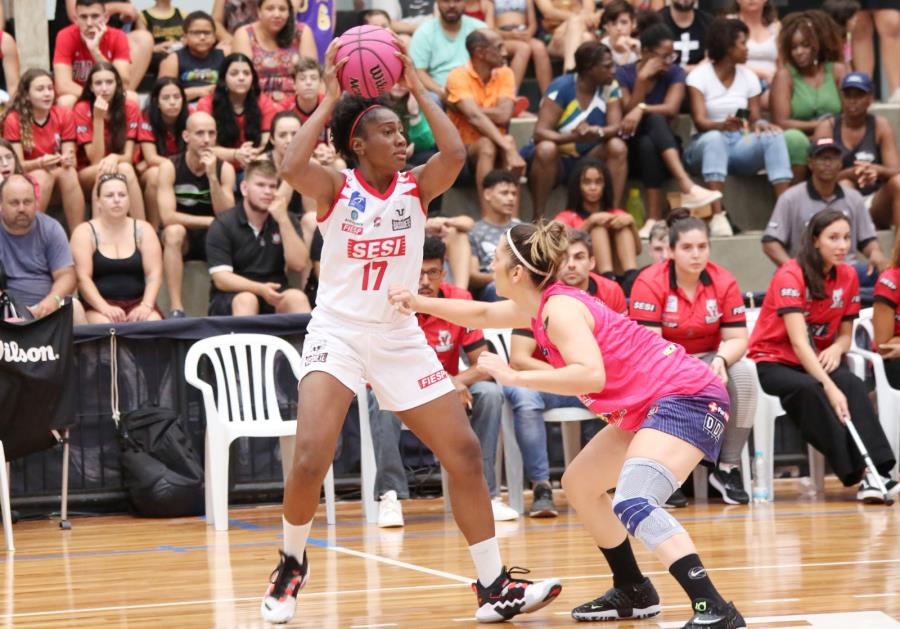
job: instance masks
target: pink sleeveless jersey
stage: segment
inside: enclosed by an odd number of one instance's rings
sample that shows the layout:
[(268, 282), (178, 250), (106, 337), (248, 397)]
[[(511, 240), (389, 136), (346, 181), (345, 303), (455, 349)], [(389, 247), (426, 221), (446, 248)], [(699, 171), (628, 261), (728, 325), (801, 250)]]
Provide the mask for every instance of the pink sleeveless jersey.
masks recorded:
[(549, 339), (543, 324), (543, 310), (547, 300), (554, 295), (565, 295), (581, 301), (590, 311), (594, 320), (594, 336), (602, 354), (606, 376), (606, 385), (601, 392), (579, 395), (581, 402), (595, 413), (605, 415), (608, 422), (623, 429), (633, 431), (640, 427), (653, 403), (663, 397), (677, 395), (693, 395), (719, 387), (723, 399), (727, 400), (727, 394), (718, 379), (703, 362), (687, 354), (682, 346), (668, 341), (650, 330), (610, 310), (602, 301), (579, 289), (557, 282), (545, 289), (537, 316), (531, 321), (535, 340), (549, 363), (556, 368), (567, 365), (562, 356)]

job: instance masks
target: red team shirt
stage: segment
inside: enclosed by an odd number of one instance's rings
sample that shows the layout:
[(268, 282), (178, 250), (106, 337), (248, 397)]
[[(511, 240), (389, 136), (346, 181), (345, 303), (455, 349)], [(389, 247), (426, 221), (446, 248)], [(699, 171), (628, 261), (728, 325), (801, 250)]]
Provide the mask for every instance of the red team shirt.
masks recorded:
[[(76, 132), (76, 139), (78, 146), (78, 166), (80, 170), (90, 164), (83, 146), (93, 141), (93, 117), (91, 104), (86, 101), (80, 101), (75, 104), (74, 113)], [(143, 117), (136, 103), (126, 99), (125, 103), (126, 117), (126, 141), (130, 140), (138, 142)], [(104, 144), (107, 153), (111, 153), (109, 128), (107, 123), (104, 129)], [(134, 151), (133, 160), (135, 164), (139, 161), (140, 155), (138, 151)]]
[[(459, 371), (460, 350), (468, 353), (487, 343), (481, 330), (471, 330), (431, 315), (417, 314), (418, 323), (425, 334), (428, 343), (435, 351), (444, 369), (452, 376), (458, 375)], [(472, 296), (468, 291), (443, 282), (439, 290), (439, 297), (446, 298), (472, 300)]]
[[(623, 291), (618, 283), (592, 272), (589, 275), (587, 293), (593, 297), (600, 299), (613, 311), (627, 317), (628, 309), (626, 299)], [(513, 329), (512, 334), (534, 339), (534, 336), (530, 328)], [(541, 349), (537, 346), (532, 355), (534, 359), (547, 362)]]
[[(76, 142), (76, 132), (74, 115), (71, 110), (53, 105), (50, 110), (48, 117), (42, 126), (32, 121), (31, 128), (33, 146), (31, 150), (23, 153), (25, 160), (33, 160), (45, 155), (51, 155), (61, 153), (63, 142)], [(18, 112), (12, 111), (6, 117), (3, 127), (3, 137), (13, 143), (21, 143), (20, 122)]]
[(825, 299), (813, 300), (809, 297), (802, 271), (796, 260), (790, 260), (777, 270), (771, 282), (756, 325), (750, 338), (748, 356), (756, 362), (773, 362), (797, 366), (801, 364), (793, 350), (783, 319), (784, 315), (791, 312), (799, 312), (803, 314), (816, 351), (822, 351), (833, 342), (842, 321), (851, 321), (858, 316), (860, 309), (859, 282), (855, 269), (847, 264), (838, 264), (825, 278)]
[[(258, 100), (259, 105), (262, 116), (261, 128), (261, 132), (268, 132), (270, 129), (272, 118), (280, 111), (275, 104), (267, 95), (261, 95)], [(213, 115), (213, 95), (209, 94), (198, 100), (193, 106), (192, 111), (201, 111)], [(245, 125), (245, 116), (243, 114), (235, 116), (239, 130), (239, 141), (235, 149), (246, 141), (244, 129)]]
[[(90, 71), (95, 64), (93, 56), (83, 40), (77, 25), (71, 25), (64, 28), (58, 33), (54, 52), (53, 63), (71, 65), (73, 80), (80, 85), (84, 86)], [(99, 48), (102, 55), (109, 62), (120, 60), (131, 62), (128, 39), (124, 32), (108, 26), (99, 43)]]
[(894, 336), (900, 336), (900, 268), (892, 267), (881, 273), (875, 287), (874, 296), (874, 301), (885, 303), (895, 310), (895, 321)]
[[(138, 142), (145, 142), (150, 143), (156, 146), (156, 133), (153, 128), (148, 117), (144, 115), (138, 134)], [(177, 140), (173, 134), (166, 131), (165, 144), (165, 152), (160, 155), (162, 157), (171, 157), (176, 155), (181, 152), (178, 147)]]
[(637, 322), (650, 327), (661, 327), (664, 338), (681, 344), (687, 352), (693, 354), (716, 351), (721, 344), (721, 327), (746, 328), (745, 309), (736, 279), (730, 272), (710, 261), (701, 275), (693, 301), (677, 286), (674, 263), (669, 259), (646, 267), (637, 277), (632, 288), (629, 316)]

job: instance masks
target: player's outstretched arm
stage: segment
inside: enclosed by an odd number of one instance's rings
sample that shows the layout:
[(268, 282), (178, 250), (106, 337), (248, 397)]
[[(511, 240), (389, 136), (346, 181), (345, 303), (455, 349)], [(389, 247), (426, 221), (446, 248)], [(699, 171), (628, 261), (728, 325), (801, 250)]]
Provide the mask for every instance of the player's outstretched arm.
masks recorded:
[(416, 70), (412, 61), (406, 53), (406, 47), (397, 39), (396, 43), (402, 52), (397, 54), (404, 66), (402, 81), (408, 88), (416, 100), (433, 133), (438, 151), (426, 164), (412, 169), (418, 183), (423, 205), (427, 207), (431, 200), (444, 193), (455, 182), (466, 159), (466, 148), (457, 130), (445, 113), (429, 95)]
[(347, 59), (335, 64), (335, 58), (341, 41), (337, 37), (329, 46), (326, 55), (324, 75), (325, 95), (321, 103), (296, 135), (287, 149), (279, 173), (282, 179), (305, 197), (314, 198), (317, 204), (317, 212), (320, 217), (327, 213), (343, 182), (343, 175), (331, 168), (326, 168), (311, 160), (314, 151), (325, 125), (341, 95), (341, 91), (337, 77), (339, 68), (346, 63)]
[(496, 302), (492, 303), (446, 298), (430, 298), (419, 296), (400, 286), (391, 286), (389, 290), (389, 300), (397, 310), (405, 314), (419, 312), (433, 315), (456, 324), (473, 329), (498, 329), (530, 327), (530, 316), (511, 301)]

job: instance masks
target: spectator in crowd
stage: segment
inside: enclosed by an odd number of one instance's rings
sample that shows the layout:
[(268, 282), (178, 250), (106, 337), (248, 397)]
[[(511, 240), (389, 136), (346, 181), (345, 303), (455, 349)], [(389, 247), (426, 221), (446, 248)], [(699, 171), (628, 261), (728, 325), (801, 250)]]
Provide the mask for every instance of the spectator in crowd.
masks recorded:
[(219, 78), (219, 70), (223, 63), (225, 56), (224, 52), (216, 46), (214, 18), (202, 11), (195, 11), (188, 14), (184, 20), (183, 47), (169, 53), (159, 66), (159, 78), (172, 77), (178, 80), (184, 89), (188, 101), (192, 103), (205, 96), (212, 95)]
[(654, 263), (663, 261), (669, 258), (671, 254), (669, 250), (668, 239), (668, 225), (664, 222), (657, 222), (652, 228), (649, 233), (648, 246), (648, 253), (651, 259)]
[(887, 80), (887, 93), (883, 99), (893, 104), (900, 104), (900, 64), (894, 62), (900, 55), (900, 4), (895, 0), (868, 0), (862, 3), (862, 8), (854, 15), (852, 33), (852, 49), (853, 69), (872, 76), (875, 69), (874, 40), (874, 32), (877, 31), (880, 51), (881, 69)]
[(595, 3), (588, 0), (535, 0), (536, 6), (542, 16), (541, 29), (551, 36), (547, 46), (549, 53), (555, 57), (562, 58), (564, 74), (575, 70), (577, 64), (575, 56), (577, 48), (584, 43), (598, 41), (596, 31), (599, 26), (600, 12), (596, 10)]
[(159, 216), (157, 200), (157, 184), (159, 171), (162, 163), (185, 150), (183, 135), (188, 115), (188, 105), (184, 90), (174, 78), (168, 77), (157, 80), (151, 94), (139, 135), (141, 154), (143, 161), (138, 166), (148, 222), (159, 228)]
[(148, 31), (153, 38), (153, 45), (150, 65), (146, 73), (144, 84), (148, 83), (147, 78), (158, 76), (161, 63), (169, 54), (183, 47), (184, 25), (184, 16), (179, 8), (172, 6), (172, 0), (158, 0), (151, 6), (141, 11), (133, 28)]
[(290, 0), (259, 0), (259, 20), (240, 27), (234, 34), (232, 52), (244, 54), (251, 59), (259, 77), (261, 93), (269, 96), (275, 103), (290, 102), (295, 96), (294, 74), (297, 63), (301, 57), (319, 60), (313, 33), (309, 27), (296, 21)]
[[(275, 165), (276, 169), (280, 169), (288, 146), (301, 127), (300, 118), (292, 111), (281, 111), (274, 116), (272, 120), (270, 137), (266, 157)], [(278, 195), (288, 200), (288, 211), (301, 218), (301, 225), (305, 210), (314, 213), (315, 208), (313, 200), (306, 201), (312, 205), (308, 210), (304, 205), (304, 198), (290, 186), (287, 182), (282, 180), (279, 185)], [(302, 233), (305, 242), (310, 242), (311, 231), (316, 228), (316, 223), (313, 219), (308, 231), (305, 225)]]
[(10, 100), (15, 97), (18, 89), (20, 70), (20, 61), (18, 49), (15, 38), (11, 34), (0, 29), (0, 70), (2, 70), (2, 75), (0, 75), (0, 101), (5, 102)]
[[(0, 139), (0, 182), (13, 174), (19, 174), (26, 175), (25, 171), (12, 143), (4, 139)], [(40, 194), (40, 189), (32, 177), (27, 175), (25, 176), (35, 184), (35, 190), (36, 200), (39, 200)]]
[(325, 57), (325, 53), (330, 42), (334, 39), (336, 22), (336, 7), (337, 3), (332, 0), (317, 0), (310, 2), (298, 2), (290, 0), (296, 10), (294, 17), (298, 25), (304, 25), (313, 42), (316, 52), (316, 60), (323, 64)]
[[(687, 82), (693, 121), (698, 131), (685, 153), (685, 163), (691, 169), (700, 172), (709, 189), (721, 191), (728, 173), (753, 175), (764, 168), (777, 197), (789, 186), (792, 176), (785, 140), (780, 128), (761, 118), (760, 105), (761, 86), (758, 77), (746, 67), (748, 27), (738, 20), (717, 17), (711, 25), (707, 45), (707, 53), (712, 63), (702, 64), (688, 75)], [(733, 232), (720, 201), (715, 201), (710, 226), (712, 236), (730, 236)]]
[(206, 252), (212, 283), (208, 315), (215, 316), (310, 312), (309, 301), (302, 291), (287, 286), (287, 272), (303, 272), (309, 264), (309, 251), (301, 236), (301, 227), (298, 219), (287, 211), (287, 201), (277, 195), (278, 175), (274, 165), (266, 159), (249, 163), (241, 185), (242, 203), (218, 215), (209, 226), (206, 241)]
[(627, 291), (637, 273), (637, 255), (641, 249), (641, 243), (632, 216), (620, 209), (612, 209), (611, 204), (612, 197), (608, 171), (603, 162), (592, 159), (584, 159), (577, 165), (568, 182), (567, 208), (554, 218), (570, 228), (583, 230), (589, 233), (593, 242), (592, 251), (597, 263), (596, 271), (610, 279), (616, 279), (618, 274)]
[(92, 194), (98, 176), (119, 173), (125, 177), (128, 184), (132, 216), (142, 221), (146, 215), (141, 190), (134, 166), (136, 157), (135, 150), (143, 117), (135, 102), (126, 98), (122, 80), (112, 63), (102, 61), (95, 64), (88, 73), (85, 89), (76, 104), (74, 111), (78, 149), (78, 177), (85, 194)]
[[(544, 411), (556, 408), (584, 408), (578, 397), (553, 394), (520, 387), (506, 387), (504, 391), (513, 409), (516, 439), (522, 451), (526, 475), (532, 484), (533, 500), (529, 513), (529, 517), (554, 517), (558, 515), (549, 481), (549, 466), (546, 441), (546, 432), (543, 416)], [(609, 308), (624, 316), (628, 313), (625, 296), (618, 284), (594, 273), (595, 261), (592, 254), (592, 244), (590, 236), (582, 230), (569, 230), (567, 254), (559, 271), (558, 279), (568, 285), (582, 289), (606, 303)], [(547, 363), (536, 342), (530, 329), (513, 329), (510, 352), (510, 365), (517, 370), (546, 369)], [(596, 427), (582, 423), (582, 435)]]
[(446, 83), (448, 75), (453, 69), (463, 65), (470, 59), (465, 43), (469, 34), (478, 29), (487, 28), (485, 23), (463, 14), (464, 0), (437, 0), (438, 16), (425, 21), (421, 26), (417, 28), (409, 46), (409, 55), (413, 62), (425, 87), (442, 101), (447, 98)]
[(873, 309), (873, 349), (883, 357), (886, 376), (892, 388), (900, 390), (900, 238), (896, 238), (890, 267), (880, 275), (876, 284)]
[(641, 238), (647, 238), (654, 225), (663, 221), (663, 213), (666, 206), (663, 188), (666, 179), (673, 176), (682, 195), (681, 206), (690, 208), (701, 207), (721, 198), (721, 192), (708, 190), (693, 183), (682, 162), (680, 152), (680, 140), (672, 130), (671, 121), (679, 114), (685, 95), (685, 72), (677, 62), (671, 30), (663, 23), (648, 25), (640, 34), (641, 53), (639, 62), (618, 66), (615, 77), (621, 91), (623, 116), (620, 132), (628, 141), (629, 173), (643, 181), (647, 200), (648, 216), (640, 232)]
[(321, 65), (314, 59), (304, 57), (299, 59), (293, 71), (295, 94), (293, 99), (284, 103), (283, 107), (285, 111), (292, 111), (298, 116), (301, 123), (305, 123), (314, 112), (324, 97)]
[(217, 40), (230, 48), (234, 34), (240, 27), (258, 20), (258, 0), (213, 0), (211, 14), (214, 19)]
[(851, 33), (853, 23), (857, 14), (860, 10), (860, 3), (855, 0), (825, 0), (822, 4), (821, 8), (836, 24), (838, 28), (842, 45), (841, 61), (847, 66), (851, 66), (853, 57)]
[(486, 0), (465, 0), (464, 9), (464, 14), (487, 23), (487, 16), (493, 13), (492, 3)]
[(210, 113), (218, 121), (218, 145), (215, 150), (218, 158), (231, 162), (237, 172), (242, 172), (247, 165), (261, 154), (268, 139), (271, 120), (277, 109), (268, 96), (261, 94), (256, 71), (249, 57), (240, 53), (232, 53), (226, 57), (219, 71), (218, 81), (214, 93), (203, 97), (196, 103), (196, 110)]
[(76, 138), (74, 117), (71, 111), (56, 105), (52, 75), (44, 69), (30, 69), (22, 75), (20, 88), (9, 107), (3, 121), (3, 138), (10, 142), (25, 171), (33, 177), (38, 187), (43, 193), (38, 201), (39, 211), (45, 212), (55, 193), (61, 199), (67, 223), (70, 230), (85, 220), (85, 203), (76, 168)]
[[(152, 51), (152, 36), (146, 31), (136, 31), (128, 35), (118, 29), (107, 25), (107, 13), (101, 0), (76, 0), (70, 19), (75, 23), (58, 32), (54, 51), (53, 66), (58, 104), (71, 108), (81, 96), (91, 69), (96, 63), (104, 61), (113, 63), (127, 90), (136, 90), (148, 67)], [(131, 97), (136, 99), (136, 95), (132, 92)]]
[(892, 226), (900, 228), (900, 157), (893, 128), (884, 116), (868, 113), (874, 99), (874, 86), (868, 76), (860, 72), (850, 72), (841, 81), (841, 113), (822, 120), (815, 131), (815, 137), (831, 137), (842, 150), (842, 163), (841, 180), (858, 189), (865, 198), (873, 220), (877, 228), (888, 229)]
[(769, 109), (769, 89), (778, 68), (779, 54), (777, 42), (781, 27), (776, 10), (771, 0), (734, 0), (734, 13), (730, 16), (739, 19), (746, 24), (749, 30), (747, 41), (748, 52), (746, 66), (758, 76), (762, 87), (761, 104), (763, 109)]
[(741, 453), (749, 437), (757, 404), (756, 380), (751, 367), (741, 361), (747, 349), (748, 335), (743, 300), (736, 279), (729, 271), (710, 261), (709, 229), (705, 221), (689, 215), (689, 210), (681, 208), (668, 216), (670, 259), (658, 262), (643, 270), (637, 278), (632, 289), (629, 313), (631, 318), (661, 334), (664, 338), (681, 344), (687, 351), (705, 362), (728, 389), (731, 419), (726, 424), (719, 459), (709, 481), (727, 504), (748, 504), (749, 497), (743, 484), (740, 467)]
[(770, 104), (773, 122), (783, 129), (793, 173), (793, 184), (806, 180), (807, 172), (806, 166), (809, 138), (814, 132), (821, 118), (841, 111), (839, 85), (848, 69), (841, 61), (840, 39), (836, 27), (822, 11), (805, 11), (786, 15), (779, 37), (779, 48), (783, 66), (776, 71), (772, 84)]
[(503, 167), (521, 175), (526, 165), (519, 153), (514, 138), (506, 132), (513, 115), (516, 95), (512, 70), (505, 66), (504, 52), (505, 48), (504, 41), (497, 32), (489, 29), (479, 29), (466, 36), (466, 48), (470, 57), (470, 62), (451, 71), (447, 78), (446, 93), (449, 110), (448, 115), (459, 131), (461, 137), (467, 148), (470, 164), (474, 165), (474, 172), (480, 199), (481, 195), (480, 183), (488, 173), (496, 167)]
[(599, 41), (609, 47), (612, 53), (614, 61), (617, 66), (635, 63), (639, 59), (641, 51), (641, 41), (634, 37), (636, 11), (626, 0), (613, 0), (605, 4), (600, 23), (600, 27), (606, 35)]
[(543, 40), (536, 38), (538, 24), (535, 9), (534, 0), (502, 0), (498, 3), (494, 1), (487, 1), (488, 12), (485, 21), (489, 27), (497, 29), (504, 41), (510, 57), (509, 64), (514, 74), (517, 91), (525, 75), (529, 61), (532, 63), (535, 77), (541, 94), (545, 93), (553, 77), (549, 54)]
[[(888, 264), (876, 236), (874, 225), (866, 210), (862, 196), (854, 188), (841, 186), (839, 182), (842, 148), (830, 138), (820, 138), (810, 145), (808, 166), (811, 179), (790, 187), (777, 201), (769, 223), (762, 238), (764, 253), (779, 267), (798, 256), (806, 226), (816, 214), (827, 208), (839, 211), (846, 216), (851, 226), (851, 249), (846, 256), (846, 261), (854, 265), (861, 276), (866, 274), (868, 267), (882, 271)], [(860, 251), (866, 259), (857, 261), (854, 251)]]
[[(867, 474), (865, 463), (847, 435), (844, 423), (852, 420), (880, 474), (885, 477), (895, 464), (895, 459), (869, 399), (865, 384), (841, 362), (851, 343), (852, 321), (859, 315), (860, 301), (857, 274), (843, 261), (851, 245), (851, 226), (846, 216), (838, 210), (824, 210), (814, 216), (805, 229), (798, 257), (784, 264), (775, 273), (750, 340), (749, 357), (757, 363), (758, 378), (764, 392), (778, 397), (789, 418), (799, 426), (803, 438), (823, 454), (827, 462), (844, 486), (851, 486), (862, 481), (856, 498), (864, 502), (882, 502), (881, 494)], [(900, 494), (900, 484), (885, 478), (891, 496)]]
[(383, 11), (389, 20), (391, 30), (400, 35), (410, 37), (416, 30), (420, 26), (434, 15), (435, 0), (372, 0), (372, 9)]
[[(14, 299), (20, 308), (19, 316), (25, 318), (40, 318), (57, 310), (68, 296), (73, 295), (77, 283), (73, 260), (63, 228), (56, 220), (38, 211), (34, 184), (23, 175), (13, 174), (0, 181), (0, 263), (7, 277), (6, 293)], [(76, 299), (73, 311), (75, 325), (85, 323), (83, 309)]]
[(509, 171), (493, 170), (482, 180), (481, 219), (477, 221), (469, 234), (469, 239), (472, 256), (469, 277), (469, 288), (481, 301), (497, 301), (493, 273), (491, 269), (498, 241), (503, 234), (512, 226), (518, 223), (519, 201), (519, 186), (518, 177)]
[(99, 176), (94, 197), (95, 216), (89, 221), (78, 226), (72, 233), (71, 247), (78, 279), (79, 294), (85, 303), (87, 323), (116, 323), (158, 320), (163, 316), (155, 304), (162, 282), (163, 265), (161, 247), (154, 228), (147, 222), (129, 216), (129, 187), (124, 175), (114, 172)]
[[(403, 85), (395, 84), (389, 93), (387, 101), (391, 103), (393, 108), (403, 123), (405, 134), (408, 140), (407, 148), (408, 160), (409, 165), (422, 165), (437, 152), (435, 139), (426, 119), (422, 114), (415, 99), (411, 97), (408, 88)], [(432, 207), (436, 201), (432, 201)]]
[(529, 176), (535, 219), (542, 218), (552, 189), (559, 182), (566, 181), (577, 161), (585, 157), (601, 158), (605, 161), (612, 175), (613, 207), (620, 207), (627, 177), (627, 145), (618, 137), (622, 116), (619, 85), (613, 78), (614, 65), (611, 53), (608, 47), (595, 40), (581, 45), (576, 52), (576, 72), (555, 78), (542, 101), (534, 131), (534, 144), (524, 146), (521, 153), (531, 164)]
[(206, 234), (215, 217), (235, 205), (234, 195), (235, 173), (231, 165), (217, 158), (213, 150), (216, 143), (216, 122), (208, 113), (194, 112), (187, 120), (182, 135), (184, 151), (160, 162), (157, 180), (158, 207), (162, 226), (163, 259), (172, 318), (184, 317), (182, 289), (184, 260), (206, 260)]
[(713, 18), (710, 14), (695, 8), (695, 0), (671, 0), (668, 6), (660, 11), (664, 21), (674, 35), (674, 49), (679, 55), (678, 63), (688, 72), (701, 63), (706, 57), (708, 44), (707, 39)]
[[(470, 330), (430, 315), (417, 315), (418, 323), (469, 412), (473, 429), (480, 443), (485, 478), (492, 501), (494, 521), (504, 521), (518, 519), (518, 513), (502, 502), (495, 474), (495, 461), (503, 401), (503, 389), (477, 367), (478, 356), (488, 348), (481, 330)], [(378, 527), (404, 526), (400, 501), (409, 498), (409, 489), (400, 454), (401, 422), (393, 412), (381, 411), (373, 394), (369, 395), (369, 406), (377, 468), (375, 494), (380, 497)], [(429, 297), (464, 299), (472, 299), (469, 292), (445, 282), (444, 259), (446, 250), (440, 239), (430, 236), (425, 239), (423, 260), (418, 286), (418, 294)], [(460, 354), (464, 354), (470, 367), (460, 372)]]

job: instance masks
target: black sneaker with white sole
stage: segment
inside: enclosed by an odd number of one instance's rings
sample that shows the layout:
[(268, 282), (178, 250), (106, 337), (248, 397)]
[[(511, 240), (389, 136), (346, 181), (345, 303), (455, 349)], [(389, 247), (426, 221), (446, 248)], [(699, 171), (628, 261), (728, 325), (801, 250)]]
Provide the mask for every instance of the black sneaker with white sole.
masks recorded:
[(746, 623), (731, 601), (722, 606), (717, 606), (705, 599), (695, 599), (692, 604), (694, 615), (682, 629), (746, 629)]
[(553, 500), (553, 492), (551, 486), (545, 483), (538, 483), (534, 488), (532, 505), (529, 511), (529, 517), (536, 518), (553, 518), (558, 516), (558, 511)]
[(280, 559), (279, 564), (270, 577), (270, 584), (261, 604), (261, 615), (266, 622), (278, 624), (287, 623), (293, 618), (295, 611), (297, 594), (307, 583), (309, 576), (309, 567), (306, 552), (303, 553), (302, 563), (298, 562), (296, 558), (279, 550)]
[(572, 617), (579, 621), (611, 621), (648, 618), (659, 614), (661, 609), (659, 596), (649, 579), (645, 578), (643, 583), (623, 588), (613, 587), (600, 597), (594, 600), (579, 606), (572, 610)]
[(677, 488), (662, 506), (665, 508), (683, 508), (689, 505), (688, 499), (680, 488)]
[(529, 570), (513, 567), (508, 570), (505, 568), (493, 583), (485, 588), (478, 580), (471, 586), (477, 596), (478, 606), (475, 619), (483, 623), (503, 622), (521, 613), (529, 613), (541, 609), (558, 596), (562, 588), (559, 579), (552, 579), (536, 582), (516, 577), (517, 575), (528, 574)]
[(721, 495), (724, 502), (728, 504), (735, 505), (739, 504), (744, 505), (749, 503), (750, 499), (743, 485), (743, 480), (740, 468), (736, 467), (727, 472), (717, 466), (709, 476), (709, 482)]

